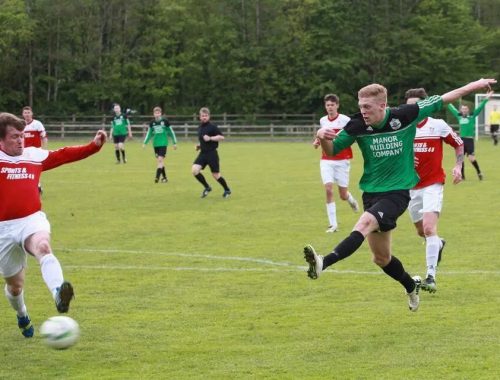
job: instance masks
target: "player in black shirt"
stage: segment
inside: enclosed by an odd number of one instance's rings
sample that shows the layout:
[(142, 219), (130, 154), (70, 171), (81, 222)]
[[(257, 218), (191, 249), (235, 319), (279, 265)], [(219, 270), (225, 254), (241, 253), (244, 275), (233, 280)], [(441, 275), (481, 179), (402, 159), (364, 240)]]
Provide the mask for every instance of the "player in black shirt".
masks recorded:
[(225, 180), (221, 175), (219, 169), (219, 159), (217, 150), (219, 142), (224, 140), (224, 136), (217, 126), (210, 122), (210, 112), (208, 108), (204, 107), (199, 110), (199, 116), (201, 124), (198, 128), (198, 137), (199, 143), (196, 147), (196, 150), (200, 152), (193, 164), (192, 169), (192, 173), (195, 177), (204, 187), (201, 197), (205, 198), (212, 189), (201, 172), (207, 165), (209, 166), (213, 176), (221, 185), (224, 189), (223, 197), (226, 198), (230, 196), (231, 192)]

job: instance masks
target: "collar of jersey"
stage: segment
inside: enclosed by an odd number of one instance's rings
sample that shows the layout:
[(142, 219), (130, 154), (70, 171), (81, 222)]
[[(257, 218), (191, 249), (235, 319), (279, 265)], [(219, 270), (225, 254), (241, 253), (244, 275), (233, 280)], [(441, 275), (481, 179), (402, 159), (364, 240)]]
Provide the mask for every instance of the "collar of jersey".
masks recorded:
[(386, 108), (386, 113), (382, 122), (378, 124), (372, 125), (373, 128), (379, 129), (383, 128), (383, 127), (386, 123), (389, 117), (390, 109), (388, 108)]

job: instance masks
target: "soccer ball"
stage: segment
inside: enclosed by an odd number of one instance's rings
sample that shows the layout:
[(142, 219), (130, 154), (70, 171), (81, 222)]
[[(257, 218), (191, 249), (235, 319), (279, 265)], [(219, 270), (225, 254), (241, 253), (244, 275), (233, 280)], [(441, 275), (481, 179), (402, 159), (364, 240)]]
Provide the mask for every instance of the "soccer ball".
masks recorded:
[(57, 349), (65, 349), (70, 347), (76, 343), (79, 337), (80, 332), (78, 323), (70, 317), (64, 316), (54, 316), (45, 321), (42, 325), (40, 329), (41, 336), (45, 339), (45, 342), (49, 347)]

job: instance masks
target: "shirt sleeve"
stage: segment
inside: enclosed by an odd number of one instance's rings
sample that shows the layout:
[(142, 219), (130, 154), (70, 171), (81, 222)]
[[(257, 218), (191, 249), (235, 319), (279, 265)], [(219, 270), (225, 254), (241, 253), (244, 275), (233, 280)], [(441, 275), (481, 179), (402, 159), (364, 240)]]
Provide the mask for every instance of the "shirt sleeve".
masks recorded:
[(148, 130), (145, 138), (143, 143), (146, 144), (147, 144), (152, 136), (152, 132), (153, 128), (152, 129), (151, 124), (148, 128)]
[(103, 146), (97, 146), (93, 141), (86, 145), (65, 147), (54, 151), (49, 151), (48, 155), (46, 159), (42, 161), (42, 170), (45, 171), (53, 169), (61, 165), (72, 162), (84, 159), (93, 154), (97, 153)]
[(458, 120), (460, 116), (459, 112), (456, 108), (452, 103), (449, 103), (447, 106), (447, 108), (457, 120)]
[(177, 141), (175, 133), (172, 127), (173, 126), (168, 125), (167, 128), (167, 133), (172, 139), (174, 145), (178, 144), (177, 143)]
[(486, 97), (472, 113), (471, 117), (475, 118), (476, 117), (478, 116), (481, 111), (482, 111), (489, 99), (487, 98)]
[(441, 96), (435, 95), (419, 101), (416, 103), (419, 107), (419, 111), (417, 121), (420, 121), (430, 116), (437, 111), (441, 110), (443, 103)]
[(348, 134), (345, 130), (341, 130), (337, 135), (335, 140), (333, 142), (333, 153), (334, 155), (351, 146), (355, 141), (355, 137), (352, 136)]

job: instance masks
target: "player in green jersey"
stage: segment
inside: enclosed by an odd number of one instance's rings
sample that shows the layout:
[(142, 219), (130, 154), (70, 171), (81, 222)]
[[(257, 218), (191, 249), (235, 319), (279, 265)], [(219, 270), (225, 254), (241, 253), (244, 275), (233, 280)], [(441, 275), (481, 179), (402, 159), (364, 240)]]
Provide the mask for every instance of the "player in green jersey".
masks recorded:
[[(449, 110), (457, 120), (459, 123), (459, 133), (464, 143), (464, 152), (475, 169), (477, 173), (479, 180), (483, 180), (483, 176), (481, 172), (477, 161), (475, 157), (475, 149), (474, 145), (475, 131), (475, 119), (483, 109), (493, 93), (491, 90), (475, 110), (471, 114), (468, 106), (462, 104), (460, 107), (460, 111), (455, 108), (451, 103), (447, 106)], [(465, 180), (464, 163), (462, 165), (462, 179)]]
[(160, 179), (160, 174), (162, 178), (160, 182), (166, 183), (168, 180), (166, 175), (164, 162), (166, 157), (169, 138), (172, 140), (174, 150), (177, 150), (177, 140), (175, 134), (166, 117), (162, 116), (162, 109), (156, 106), (153, 110), (154, 120), (149, 125), (148, 131), (143, 144), (143, 148), (152, 138), (155, 155), (157, 160), (157, 168), (154, 182), (158, 183)]
[(112, 138), (115, 145), (115, 149), (116, 163), (120, 165), (120, 151), (123, 163), (127, 163), (125, 153), (124, 144), (127, 137), (132, 139), (132, 134), (131, 129), (130, 122), (127, 116), (121, 112), (121, 106), (118, 104), (114, 104), (114, 111), (115, 115), (112, 121), (111, 126), (109, 137), (110, 141)]
[(373, 261), (389, 276), (403, 285), (409, 298), (408, 306), (411, 311), (417, 311), (419, 304), (419, 293), (421, 281), (419, 276), (411, 277), (405, 270), (402, 263), (391, 253), (391, 230), (395, 228), (398, 217), (404, 213), (410, 200), (409, 190), (416, 185), (419, 179), (414, 167), (414, 157), (413, 144), (416, 132), (416, 122), (441, 109), (443, 103), (449, 103), (472, 92), (485, 88), (491, 89), (490, 85), (497, 82), (493, 79), (481, 79), (439, 96), (432, 96), (413, 104), (405, 104), (395, 108), (387, 108), (387, 89), (379, 84), (371, 84), (358, 91), (358, 104), (361, 112), (356, 114), (338, 135), (325, 128), (318, 130), (317, 135), (324, 151), (334, 154), (357, 142), (364, 158), (364, 171), (359, 185), (363, 192), (363, 202), (364, 210), (350, 235), (341, 242), (326, 256), (320, 256), (310, 244), (304, 248), (304, 256), (309, 266), (307, 273), (310, 278), (315, 279), (329, 266), (348, 257), (360, 247), (366, 238), (373, 255)]

